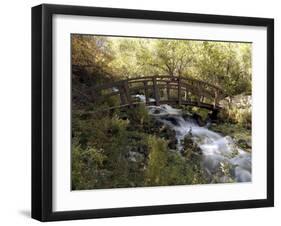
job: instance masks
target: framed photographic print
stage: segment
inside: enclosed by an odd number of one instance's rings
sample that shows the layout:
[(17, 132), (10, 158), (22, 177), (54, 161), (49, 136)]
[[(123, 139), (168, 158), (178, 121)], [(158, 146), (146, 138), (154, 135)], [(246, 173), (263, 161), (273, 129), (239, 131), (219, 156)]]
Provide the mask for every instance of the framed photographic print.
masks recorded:
[(273, 19), (121, 9), (55, 5), (43, 5), (32, 7), (32, 217), (42, 221), (128, 216), (260, 207), (274, 206), (274, 23)]

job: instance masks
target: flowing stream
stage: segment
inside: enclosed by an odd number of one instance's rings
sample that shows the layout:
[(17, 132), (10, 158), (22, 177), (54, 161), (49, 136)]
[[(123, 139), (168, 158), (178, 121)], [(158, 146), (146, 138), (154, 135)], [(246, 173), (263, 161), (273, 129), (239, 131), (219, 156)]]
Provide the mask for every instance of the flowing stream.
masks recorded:
[[(195, 120), (190, 117), (184, 117), (180, 109), (176, 109), (168, 105), (161, 105), (159, 106), (149, 106), (147, 107), (149, 114), (168, 126), (176, 132), (177, 144), (177, 150), (181, 151), (183, 148), (182, 142), (186, 135), (190, 134), (192, 136), (192, 140), (198, 145), (202, 152), (201, 156), (202, 160), (201, 164), (207, 174), (211, 178), (216, 175), (218, 181), (223, 183), (232, 181), (241, 182), (251, 182), (251, 153), (245, 151), (238, 147), (230, 136), (223, 136), (220, 134), (210, 130), (208, 128), (199, 126)], [(146, 98), (142, 95), (135, 96), (143, 102)], [(224, 172), (227, 171), (227, 173), (217, 173), (220, 171)]]

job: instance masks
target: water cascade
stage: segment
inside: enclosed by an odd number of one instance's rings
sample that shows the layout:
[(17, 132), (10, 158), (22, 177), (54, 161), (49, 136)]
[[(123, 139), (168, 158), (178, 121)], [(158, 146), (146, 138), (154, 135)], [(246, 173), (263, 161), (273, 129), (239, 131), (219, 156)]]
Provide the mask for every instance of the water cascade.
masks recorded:
[[(205, 127), (199, 126), (197, 122), (191, 117), (183, 116), (182, 111), (165, 104), (166, 105), (154, 106), (147, 106), (149, 114), (168, 126), (176, 132), (177, 144), (177, 151), (181, 151), (183, 148), (182, 142), (186, 135), (190, 134), (192, 136), (192, 140), (196, 143), (202, 152), (201, 159), (202, 157), (202, 166), (206, 173), (210, 178), (218, 172), (218, 170), (225, 170), (226, 167), (229, 172), (228, 176), (224, 175), (219, 176), (216, 180), (223, 183), (232, 181), (241, 182), (251, 182), (251, 153), (245, 151), (238, 147), (230, 136), (223, 136)], [(141, 101), (145, 100), (145, 96), (139, 95), (137, 96)]]

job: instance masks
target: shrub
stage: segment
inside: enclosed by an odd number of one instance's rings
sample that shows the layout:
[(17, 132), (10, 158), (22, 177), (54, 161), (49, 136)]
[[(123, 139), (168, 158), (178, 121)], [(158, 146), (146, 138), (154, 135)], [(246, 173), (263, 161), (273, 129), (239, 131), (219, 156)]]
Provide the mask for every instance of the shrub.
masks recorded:
[(233, 123), (237, 123), (242, 126), (246, 128), (251, 128), (252, 114), (250, 109), (246, 108), (247, 109), (239, 108), (230, 108), (228, 111), (228, 120)]
[(102, 149), (98, 150), (99, 149), (91, 148), (83, 149), (80, 145), (74, 144), (72, 148), (72, 160), (71, 164), (72, 170), (72, 189), (75, 190), (86, 189), (90, 189), (94, 187), (99, 186), (102, 180), (97, 180), (98, 177), (100, 177), (101, 170), (103, 169), (104, 163), (107, 157), (104, 154)]
[(131, 122), (131, 124), (134, 124), (142, 126), (143, 125), (146, 123), (149, 123), (150, 117), (146, 108), (144, 104), (141, 104), (131, 109), (128, 109), (127, 113), (128, 117)]
[(147, 169), (146, 174), (146, 185), (154, 186), (165, 185), (178, 185), (191, 184), (206, 183), (201, 166), (198, 159), (192, 158), (188, 160), (180, 155), (179, 153), (168, 150), (166, 141), (162, 139), (158, 138), (154, 136), (150, 136), (148, 141), (149, 151), (149, 160)]
[(156, 138), (155, 136), (150, 136), (148, 140), (149, 153), (148, 168), (147, 166), (146, 177), (146, 184), (149, 185), (164, 185), (165, 183), (165, 179), (164, 170), (167, 164), (168, 157), (167, 156), (167, 142), (164, 140), (160, 138)]

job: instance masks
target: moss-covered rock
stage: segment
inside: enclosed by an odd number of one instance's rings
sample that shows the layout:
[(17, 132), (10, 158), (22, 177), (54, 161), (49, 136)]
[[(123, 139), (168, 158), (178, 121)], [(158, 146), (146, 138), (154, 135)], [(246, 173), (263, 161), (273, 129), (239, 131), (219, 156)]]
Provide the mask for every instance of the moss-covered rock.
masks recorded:
[(184, 138), (182, 142), (183, 147), (181, 151), (182, 155), (187, 159), (191, 160), (194, 156), (195, 155), (200, 155), (202, 154), (201, 150), (193, 139), (191, 130)]

